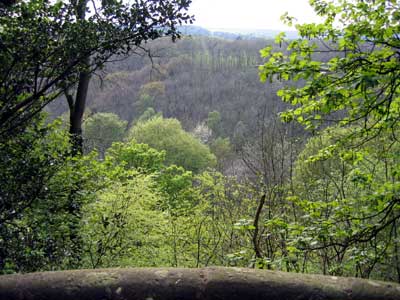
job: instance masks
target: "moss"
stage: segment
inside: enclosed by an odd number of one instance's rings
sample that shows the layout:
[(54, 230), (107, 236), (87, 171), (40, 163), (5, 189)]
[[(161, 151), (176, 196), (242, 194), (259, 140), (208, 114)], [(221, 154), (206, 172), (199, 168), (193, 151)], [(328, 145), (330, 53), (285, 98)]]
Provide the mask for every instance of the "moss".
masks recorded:
[(115, 285), (117, 285), (120, 279), (118, 274), (114, 272), (100, 271), (102, 272), (91, 272), (86, 274), (84, 281), (85, 285), (94, 286), (100, 286), (107, 287)]

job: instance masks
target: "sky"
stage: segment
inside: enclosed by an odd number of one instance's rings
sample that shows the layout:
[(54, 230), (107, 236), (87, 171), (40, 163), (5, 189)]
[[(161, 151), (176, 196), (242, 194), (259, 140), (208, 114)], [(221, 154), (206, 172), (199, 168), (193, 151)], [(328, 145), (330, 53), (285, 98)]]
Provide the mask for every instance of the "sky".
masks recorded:
[(283, 24), (280, 18), (286, 11), (291, 16), (296, 17), (301, 23), (308, 22), (316, 22), (317, 18), (314, 13), (307, 0), (193, 0), (190, 10), (190, 13), (195, 15), (196, 20), (194, 24), (200, 26), (210, 29), (262, 29), (285, 30), (290, 30), (290, 28)]

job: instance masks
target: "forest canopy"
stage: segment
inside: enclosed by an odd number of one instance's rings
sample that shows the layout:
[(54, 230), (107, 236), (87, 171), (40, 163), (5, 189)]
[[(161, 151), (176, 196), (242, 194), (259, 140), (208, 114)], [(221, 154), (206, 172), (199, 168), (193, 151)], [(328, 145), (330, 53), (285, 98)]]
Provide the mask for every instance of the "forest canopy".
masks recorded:
[(212, 37), (181, 36), (178, 26), (193, 19), (186, 11), (191, 1), (133, 1), (130, 5), (117, 1), (97, 3), (30, 0), (0, 5), (0, 238), (0, 273), (7, 273), (84, 268), (143, 266), (203, 267), (212, 265), (233, 266), (380, 279), (400, 282), (400, 164), (399, 124), (400, 108), (400, 12), (399, 1), (376, 0), (336, 1), (311, 0), (311, 5), (323, 21), (319, 24), (295, 24), (290, 16), (285, 17), (286, 22), (295, 25), (299, 37), (287, 39), (282, 33), (275, 40), (249, 39), (228, 40)]
[[(308, 164), (315, 170), (302, 177), (306, 195), (297, 198), (303, 206), (304, 199), (314, 204), (314, 187), (308, 186), (311, 173), (322, 174), (313, 180), (325, 182), (321, 185), (336, 197), (320, 200), (320, 209), (312, 209), (313, 217), (310, 221), (314, 222), (318, 216), (323, 216), (325, 228), (317, 227), (313, 235), (319, 237), (306, 247), (312, 250), (333, 248), (339, 258), (349, 251), (357, 262), (363, 253), (371, 251), (365, 244), (374, 244), (376, 261), (363, 272), (370, 273), (382, 254), (392, 247), (393, 259), (398, 262), (398, 246), (396, 241), (392, 246), (391, 240), (397, 241), (397, 230), (400, 213), (398, 142), (400, 107), (400, 41), (399, 36), (400, 28), (399, 1), (310, 1), (315, 10), (325, 20), (320, 24), (295, 25), (302, 38), (294, 41), (285, 41), (284, 35), (277, 37), (277, 42), (287, 44), (287, 53), (273, 51), (269, 46), (260, 52), (268, 61), (260, 68), (261, 80), (278, 78), (289, 83), (278, 92), (282, 99), (296, 107), (281, 114), (282, 119), (288, 122), (295, 120), (310, 129), (318, 129), (327, 124), (336, 125), (322, 130), (319, 142), (314, 139), (309, 141), (303, 156), (304, 162), (296, 174), (304, 174)], [(293, 88), (292, 82), (303, 81), (304, 85)], [(328, 58), (320, 59), (320, 53), (332, 54)], [(347, 187), (347, 180), (351, 183), (352, 189)], [(336, 192), (330, 191), (332, 183)], [(342, 221), (348, 224), (338, 226)]]

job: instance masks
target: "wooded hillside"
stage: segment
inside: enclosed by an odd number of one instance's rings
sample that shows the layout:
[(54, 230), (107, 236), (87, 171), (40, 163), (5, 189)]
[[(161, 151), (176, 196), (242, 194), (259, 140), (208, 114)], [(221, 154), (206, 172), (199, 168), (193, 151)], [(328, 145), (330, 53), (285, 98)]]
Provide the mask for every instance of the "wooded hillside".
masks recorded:
[[(400, 93), (400, 4), (394, 0), (309, 1), (321, 20), (321, 24), (296, 24), (297, 36), (276, 35), (275, 40), (181, 36), (180, 25), (193, 23), (193, 17), (186, 12), (192, 0), (101, 1), (67, 1), (27, 0), (0, 4), (0, 274), (74, 269), (125, 267), (181, 267), (198, 268), (211, 266), (242, 267), (300, 273), (317, 273), (333, 276), (349, 276), (400, 282), (400, 141), (399, 137)], [(286, 23), (291, 24), (296, 20), (286, 15)]]

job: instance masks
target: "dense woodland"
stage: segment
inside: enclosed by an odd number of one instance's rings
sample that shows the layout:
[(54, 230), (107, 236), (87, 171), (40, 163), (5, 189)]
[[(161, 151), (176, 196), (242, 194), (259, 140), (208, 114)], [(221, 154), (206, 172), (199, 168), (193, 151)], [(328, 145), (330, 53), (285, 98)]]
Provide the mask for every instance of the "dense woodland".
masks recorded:
[[(273, 44), (273, 40), (252, 39), (248, 40), (231, 40), (193, 36), (185, 37), (173, 43), (166, 38), (155, 41), (146, 45), (147, 51), (110, 64), (93, 79), (88, 98), (88, 116), (98, 112), (112, 112), (131, 125), (142, 117), (146, 117), (149, 112), (162, 114), (165, 118), (177, 118), (187, 131), (193, 131), (198, 125), (206, 124), (209, 113), (218, 112), (219, 123), (214, 125), (214, 131), (218, 127), (216, 134), (221, 137), (233, 137), (235, 130), (243, 125), (249, 128), (246, 133), (250, 133), (266, 110), (266, 118), (270, 119), (285, 107), (283, 103), (276, 95), (280, 83), (268, 85), (261, 83), (258, 76), (258, 67), (262, 62), (259, 50), (269, 44)], [(61, 98), (50, 105), (52, 113), (60, 114), (68, 109), (65, 99)]]
[[(400, 9), (398, 1), (311, 1), (317, 13), (324, 18), (324, 23), (297, 25), (298, 37), (279, 35), (274, 40), (240, 36), (228, 39), (217, 36), (179, 35), (179, 25), (193, 20), (185, 11), (191, 1), (137, 1), (131, 6), (111, 1), (102, 3), (93, 15), (87, 13), (90, 6), (87, 1), (53, 3), (45, 0), (31, 0), (17, 3), (1, 2), (0, 11), (0, 82), (0, 273), (7, 273), (84, 268), (163, 266), (182, 267), (233, 266), (380, 279), (400, 282), (400, 151), (398, 122), (400, 114)], [(286, 22), (294, 21), (287, 15)]]

